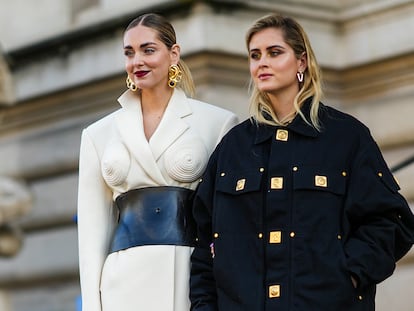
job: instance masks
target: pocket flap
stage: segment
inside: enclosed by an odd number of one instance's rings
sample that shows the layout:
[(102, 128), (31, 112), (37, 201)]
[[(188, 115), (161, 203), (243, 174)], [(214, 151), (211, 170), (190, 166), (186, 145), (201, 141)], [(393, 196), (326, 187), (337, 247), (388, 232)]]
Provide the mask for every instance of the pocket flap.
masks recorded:
[(295, 190), (306, 189), (312, 190), (316, 190), (325, 191), (340, 195), (345, 193), (346, 185), (346, 175), (343, 170), (331, 168), (324, 168), (312, 167), (308, 166), (299, 168), (294, 174), (293, 181), (293, 186)]
[(218, 177), (217, 188), (218, 191), (230, 194), (237, 195), (249, 192), (256, 191), (260, 190), (261, 181), (262, 177), (262, 173), (258, 172), (232, 172), (228, 173), (223, 173)]

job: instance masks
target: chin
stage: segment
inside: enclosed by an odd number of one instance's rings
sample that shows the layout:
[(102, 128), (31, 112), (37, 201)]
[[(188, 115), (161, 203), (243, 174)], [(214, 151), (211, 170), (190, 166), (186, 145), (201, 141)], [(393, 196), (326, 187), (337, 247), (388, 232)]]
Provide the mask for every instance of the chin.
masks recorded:
[(258, 87), (258, 90), (263, 93), (271, 93), (275, 92), (275, 89), (270, 87)]

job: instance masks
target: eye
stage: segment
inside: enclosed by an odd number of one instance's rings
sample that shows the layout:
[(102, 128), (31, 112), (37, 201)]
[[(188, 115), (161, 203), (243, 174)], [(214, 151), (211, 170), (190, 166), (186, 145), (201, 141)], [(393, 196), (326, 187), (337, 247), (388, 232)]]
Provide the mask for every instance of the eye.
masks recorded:
[(250, 54), (250, 58), (254, 60), (256, 60), (260, 59), (261, 55), (259, 52), (251, 52)]
[(277, 56), (281, 54), (281, 51), (277, 50), (271, 50), (270, 52), (269, 50), (269, 55), (273, 57), (273, 56)]
[(128, 57), (133, 55), (134, 54), (132, 50), (124, 50), (124, 55)]
[(153, 48), (145, 48), (144, 53), (147, 54), (151, 54), (155, 53), (155, 49)]

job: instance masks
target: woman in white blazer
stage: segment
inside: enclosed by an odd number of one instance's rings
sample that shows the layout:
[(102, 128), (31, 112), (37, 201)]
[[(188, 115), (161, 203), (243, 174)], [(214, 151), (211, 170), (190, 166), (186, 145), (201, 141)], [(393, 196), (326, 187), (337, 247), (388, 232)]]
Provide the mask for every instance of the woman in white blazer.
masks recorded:
[(78, 213), (79, 259), (83, 311), (184, 311), (190, 309), (189, 287), (190, 256), (196, 239), (191, 214), (191, 202), (192, 194), (214, 148), (224, 134), (237, 123), (237, 118), (232, 112), (189, 98), (195, 91), (189, 70), (180, 59), (180, 52), (172, 25), (161, 16), (154, 14), (145, 14), (133, 20), (124, 33), (124, 48), (128, 90), (118, 98), (121, 108), (84, 129), (82, 134), (79, 167)]

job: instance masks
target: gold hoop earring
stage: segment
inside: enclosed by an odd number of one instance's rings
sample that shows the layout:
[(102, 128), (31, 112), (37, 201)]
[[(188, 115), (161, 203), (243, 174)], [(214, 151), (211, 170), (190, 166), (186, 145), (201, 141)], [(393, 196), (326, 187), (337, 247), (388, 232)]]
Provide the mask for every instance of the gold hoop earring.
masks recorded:
[(134, 92), (138, 89), (138, 88), (129, 77), (127, 74), (126, 83), (127, 88)]
[(175, 88), (178, 82), (179, 83), (181, 80), (182, 76), (182, 72), (178, 65), (174, 65), (176, 64), (169, 66), (168, 75), (168, 86), (172, 88)]

